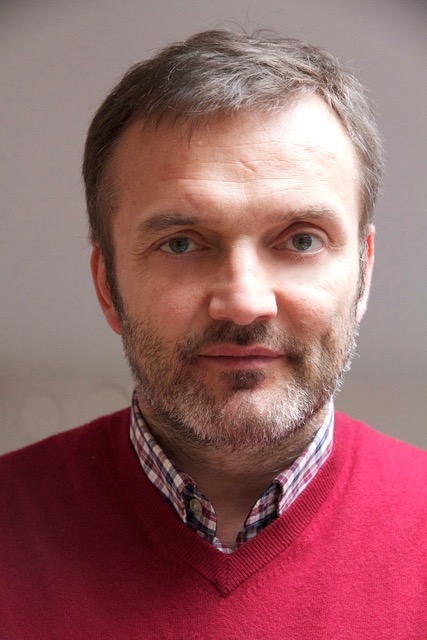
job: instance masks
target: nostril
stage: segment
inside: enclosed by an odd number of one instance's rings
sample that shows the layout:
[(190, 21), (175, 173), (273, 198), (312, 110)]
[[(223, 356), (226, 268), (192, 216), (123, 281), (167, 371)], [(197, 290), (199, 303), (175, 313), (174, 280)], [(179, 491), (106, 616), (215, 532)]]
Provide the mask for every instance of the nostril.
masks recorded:
[(271, 319), (277, 315), (277, 304), (274, 292), (264, 292), (263, 294), (254, 292), (241, 293), (226, 291), (215, 293), (211, 299), (209, 307), (209, 313), (212, 318), (216, 320), (230, 320), (234, 323), (240, 325), (245, 325), (253, 322), (258, 319)]

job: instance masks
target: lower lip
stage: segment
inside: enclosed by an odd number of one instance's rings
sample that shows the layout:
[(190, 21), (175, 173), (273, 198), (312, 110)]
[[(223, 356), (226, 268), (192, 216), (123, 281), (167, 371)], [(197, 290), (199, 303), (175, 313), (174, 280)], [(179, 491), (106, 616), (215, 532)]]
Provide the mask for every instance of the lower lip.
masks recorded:
[(209, 365), (219, 366), (224, 369), (235, 370), (255, 370), (264, 369), (277, 363), (281, 356), (272, 357), (260, 356), (249, 356), (245, 357), (229, 356), (200, 356), (197, 359)]

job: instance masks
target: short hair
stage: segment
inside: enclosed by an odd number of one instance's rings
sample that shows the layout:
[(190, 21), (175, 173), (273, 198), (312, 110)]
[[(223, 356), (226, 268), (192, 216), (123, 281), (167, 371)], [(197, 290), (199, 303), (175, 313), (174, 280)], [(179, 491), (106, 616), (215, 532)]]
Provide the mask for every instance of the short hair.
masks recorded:
[(116, 145), (125, 129), (137, 119), (156, 126), (165, 119), (173, 126), (179, 122), (186, 122), (192, 128), (219, 115), (230, 115), (243, 110), (276, 112), (302, 97), (318, 94), (337, 115), (344, 126), (353, 144), (359, 160), (361, 204), (360, 232), (362, 237), (372, 219), (374, 207), (380, 184), (382, 169), (381, 145), (373, 113), (362, 86), (352, 73), (344, 69), (335, 57), (315, 46), (269, 31), (257, 31), (253, 35), (225, 30), (213, 30), (199, 33), (184, 41), (167, 46), (151, 59), (139, 63), (132, 67), (107, 97), (96, 113), (88, 131), (83, 166), (91, 241), (99, 246), (107, 267), (107, 274), (113, 277), (114, 250), (111, 235), (111, 222), (114, 211), (114, 189), (107, 170)]

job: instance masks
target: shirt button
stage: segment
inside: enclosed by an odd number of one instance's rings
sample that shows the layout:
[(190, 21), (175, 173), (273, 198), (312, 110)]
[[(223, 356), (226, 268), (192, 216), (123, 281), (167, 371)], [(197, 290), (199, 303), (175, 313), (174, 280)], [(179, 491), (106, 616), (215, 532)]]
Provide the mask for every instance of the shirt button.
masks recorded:
[(195, 498), (194, 498), (190, 500), (189, 505), (190, 508), (192, 512), (195, 516), (200, 516), (200, 515), (202, 511), (202, 506), (200, 502), (200, 501)]

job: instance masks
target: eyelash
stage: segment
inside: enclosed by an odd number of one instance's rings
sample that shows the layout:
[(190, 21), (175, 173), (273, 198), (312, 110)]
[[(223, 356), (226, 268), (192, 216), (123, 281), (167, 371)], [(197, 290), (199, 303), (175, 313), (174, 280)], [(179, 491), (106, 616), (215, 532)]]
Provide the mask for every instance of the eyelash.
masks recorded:
[(292, 243), (296, 238), (305, 236), (311, 238), (311, 244), (316, 244), (316, 242), (321, 245), (316, 248), (312, 249), (310, 245), (306, 250), (298, 251), (298, 249), (294, 244), (293, 248), (285, 247), (293, 253), (300, 254), (310, 254), (317, 253), (325, 244), (321, 237), (317, 234), (307, 231), (300, 231), (293, 234), (287, 238), (284, 242), (279, 244), (279, 248), (285, 245), (290, 242)]
[(171, 251), (167, 251), (167, 250), (163, 248), (166, 247), (171, 243), (175, 241), (181, 241), (183, 240), (189, 242), (187, 243), (191, 243), (191, 241), (194, 245), (198, 245), (197, 244), (193, 239), (183, 235), (184, 236), (177, 236), (170, 239), (160, 245), (159, 244), (159, 249), (164, 252), (173, 255), (180, 255), (190, 253), (193, 251), (181, 251), (175, 252)]
[[(325, 245), (324, 240), (317, 234), (310, 231), (297, 231), (282, 241), (274, 245), (274, 246), (278, 251), (287, 250), (295, 256), (299, 255), (313, 255), (320, 251)], [(187, 255), (196, 251), (198, 247), (203, 248), (194, 239), (186, 235), (177, 235), (161, 243), (158, 247), (159, 250), (173, 256)], [(286, 246), (289, 242), (293, 243), (296, 238), (305, 236), (311, 238), (311, 244), (319, 243), (319, 247), (312, 249), (311, 245), (305, 250), (299, 251), (294, 243), (292, 248)], [(181, 251), (171, 251), (170, 243), (184, 241), (188, 245)], [(186, 250), (191, 242), (195, 247), (189, 251)]]

